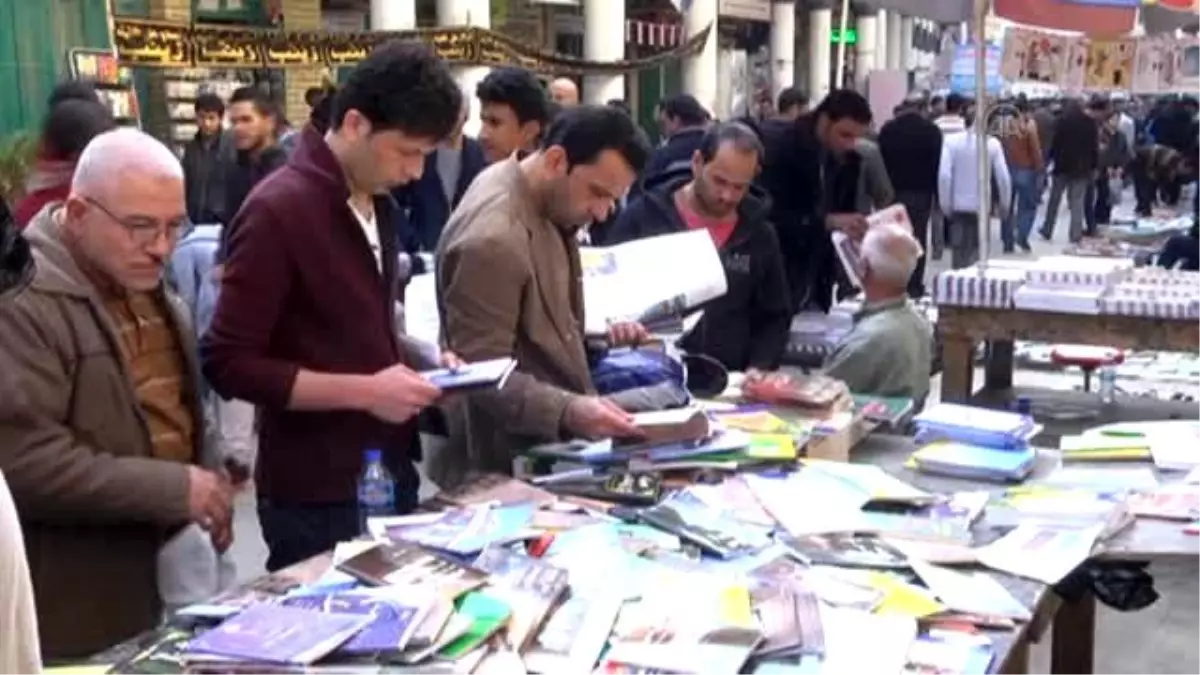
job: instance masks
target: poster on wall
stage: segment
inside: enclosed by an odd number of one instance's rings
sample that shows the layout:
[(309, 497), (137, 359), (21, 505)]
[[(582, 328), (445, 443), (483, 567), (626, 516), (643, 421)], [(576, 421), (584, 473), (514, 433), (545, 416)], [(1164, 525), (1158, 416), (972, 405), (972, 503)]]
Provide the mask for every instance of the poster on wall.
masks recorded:
[(1174, 64), (1167, 64), (1173, 57), (1173, 53), (1169, 50), (1167, 45), (1161, 37), (1143, 39), (1138, 46), (1135, 61), (1134, 71), (1130, 88), (1133, 93), (1153, 93), (1161, 90), (1166, 79), (1168, 65), (1173, 69)]
[(1120, 39), (1118, 40), (1092, 40), (1087, 43), (1088, 48), (1086, 61), (1087, 65), (1084, 87), (1088, 89), (1112, 89), (1127, 90), (1131, 86), (1132, 74), (1135, 61), (1136, 41), (1132, 39)]
[(1010, 28), (1005, 35), (1001, 72), (1006, 79), (1015, 80), (1051, 83), (1061, 80), (1065, 71), (1067, 40), (1062, 36)]

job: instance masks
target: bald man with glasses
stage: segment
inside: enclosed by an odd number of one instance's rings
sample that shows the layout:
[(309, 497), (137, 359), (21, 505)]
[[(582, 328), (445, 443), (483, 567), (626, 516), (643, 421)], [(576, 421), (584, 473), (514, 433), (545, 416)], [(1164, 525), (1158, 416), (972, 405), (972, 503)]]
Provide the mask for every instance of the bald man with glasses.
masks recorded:
[(232, 541), (232, 490), (224, 476), (206, 468), (194, 341), (180, 306), (162, 284), (164, 266), (186, 220), (182, 167), (167, 147), (138, 130), (122, 129), (100, 134), (82, 151), (66, 201), (43, 208), (24, 232), (34, 254), (35, 270), (29, 284), (0, 297), (0, 464), (20, 516), (34, 589), (44, 657), (49, 661), (87, 656), (155, 626), (162, 617), (156, 567), (161, 546), (192, 522), (209, 532), (213, 549), (224, 550)]

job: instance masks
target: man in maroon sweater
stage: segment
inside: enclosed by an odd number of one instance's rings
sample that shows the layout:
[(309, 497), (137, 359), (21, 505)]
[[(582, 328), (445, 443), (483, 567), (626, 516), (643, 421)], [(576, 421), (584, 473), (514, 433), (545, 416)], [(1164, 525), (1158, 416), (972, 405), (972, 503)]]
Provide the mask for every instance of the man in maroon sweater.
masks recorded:
[(385, 196), (389, 189), (420, 178), (426, 155), (453, 129), (461, 104), (461, 92), (447, 68), (425, 45), (395, 42), (380, 47), (356, 67), (334, 98), (330, 130), (324, 135), (308, 126), (288, 163), (261, 182), (236, 215), (214, 320), (201, 345), (204, 373), (219, 394), (257, 404), (261, 422), (257, 482), (260, 522), (269, 553), (267, 568), (273, 571), (321, 552), (359, 534), (355, 489), (365, 450), (379, 448), (396, 481), (396, 511), (403, 513), (415, 506), (418, 482), (413, 462), (419, 456), (414, 415), (437, 400), (441, 392), (417, 375), (394, 328), (394, 307), (399, 298), (398, 243), (393, 202)]

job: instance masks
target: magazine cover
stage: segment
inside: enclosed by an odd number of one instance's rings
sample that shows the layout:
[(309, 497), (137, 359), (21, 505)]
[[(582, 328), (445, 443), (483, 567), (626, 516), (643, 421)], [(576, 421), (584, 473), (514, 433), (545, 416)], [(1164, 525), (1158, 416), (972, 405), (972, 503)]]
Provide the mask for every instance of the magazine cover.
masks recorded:
[(900, 551), (876, 536), (840, 532), (787, 538), (782, 541), (790, 553), (806, 564), (890, 569), (901, 569), (909, 567), (907, 557)]

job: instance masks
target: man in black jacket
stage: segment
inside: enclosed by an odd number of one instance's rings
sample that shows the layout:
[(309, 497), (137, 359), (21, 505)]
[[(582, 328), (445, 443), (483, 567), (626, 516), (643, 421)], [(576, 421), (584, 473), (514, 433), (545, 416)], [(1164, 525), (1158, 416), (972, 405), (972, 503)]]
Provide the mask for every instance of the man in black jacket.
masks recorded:
[[(934, 197), (937, 191), (937, 180), (943, 136), (938, 127), (921, 113), (916, 102), (908, 102), (898, 107), (895, 117), (884, 124), (880, 131), (878, 145), (898, 200), (907, 209), (914, 237), (924, 249), (928, 247), (927, 235)], [(925, 255), (921, 255), (908, 285), (909, 297), (918, 298), (924, 295)]]
[(224, 179), (225, 164), (232, 154), (231, 137), (223, 133), (222, 124), (225, 107), (220, 97), (212, 93), (204, 93), (197, 97), (194, 106), (197, 128), (196, 136), (185, 146), (182, 162), (185, 176), (185, 188), (188, 217), (192, 224), (213, 224), (221, 222), (221, 213), (225, 210)]
[(645, 193), (630, 202), (610, 229), (607, 242), (611, 244), (687, 230), (707, 229), (717, 247), (724, 267), (728, 289), (725, 295), (705, 305), (703, 319), (680, 343), (686, 351), (711, 356), (733, 371), (777, 369), (786, 345), (792, 313), (777, 235), (768, 220), (769, 198), (753, 184), (764, 150), (754, 131), (740, 123), (730, 122), (712, 126), (705, 132), (689, 166), (662, 173), (645, 185)]
[(866, 98), (852, 90), (843, 89), (829, 92), (813, 112), (790, 123), (779, 120), (768, 120), (758, 127), (766, 152), (759, 183), (770, 195), (772, 206), (769, 218), (778, 233), (792, 300), (796, 309), (813, 308), (828, 312), (833, 303), (833, 291), (838, 265), (830, 238), (831, 230), (841, 230), (859, 241), (866, 229), (865, 217), (855, 209), (862, 161), (854, 149), (871, 125), (871, 110)]
[(1086, 193), (1099, 166), (1099, 139), (1097, 121), (1086, 112), (1078, 101), (1071, 101), (1056, 126), (1050, 156), (1053, 166), (1050, 193), (1040, 234), (1047, 242), (1052, 239), (1058, 212), (1064, 192), (1066, 193), (1069, 213), (1069, 241), (1074, 243), (1080, 240), (1084, 233)]
[(680, 94), (663, 100), (658, 107), (658, 122), (665, 141), (652, 154), (642, 173), (642, 185), (681, 160), (689, 162), (700, 143), (710, 118), (709, 114), (694, 96), (687, 94)]

